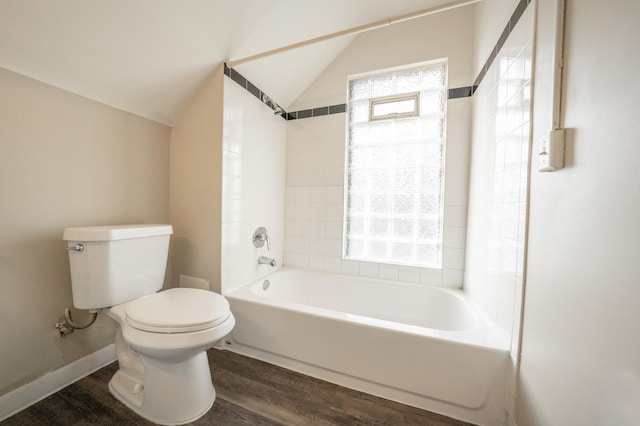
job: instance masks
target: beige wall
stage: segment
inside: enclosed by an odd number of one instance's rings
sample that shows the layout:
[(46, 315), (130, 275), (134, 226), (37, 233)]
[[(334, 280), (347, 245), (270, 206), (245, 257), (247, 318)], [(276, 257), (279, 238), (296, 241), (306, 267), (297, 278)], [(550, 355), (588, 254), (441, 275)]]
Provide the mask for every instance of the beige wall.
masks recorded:
[(170, 128), (89, 100), (0, 68), (0, 284), (3, 292), (0, 303), (0, 396), (5, 393), (112, 343), (115, 328), (112, 320), (101, 316), (91, 328), (60, 338), (53, 324), (61, 320), (64, 308), (72, 305), (68, 260), (62, 236), (63, 229), (70, 226), (133, 223), (166, 223), (169, 219), (169, 142)]
[[(593, 0), (567, 0), (566, 27), (566, 46), (563, 96), (564, 126), (569, 129), (565, 169), (551, 173), (532, 171), (528, 255), (517, 425), (637, 425), (640, 418), (640, 288), (638, 274), (640, 223), (640, 146), (639, 142), (640, 89), (636, 82), (640, 59), (637, 42), (640, 38), (640, 3), (635, 0), (608, 2)], [(549, 82), (550, 31), (552, 24), (549, 19), (556, 0), (538, 0), (538, 33), (534, 112), (534, 143), (542, 133), (549, 131), (550, 103)]]
[(174, 230), (171, 255), (172, 281), (175, 286), (179, 285), (179, 275), (185, 275), (199, 278), (209, 281), (211, 290), (221, 293), (220, 274), (222, 206), (222, 171), (223, 99), (223, 66), (220, 65), (201, 89), (175, 125), (171, 134), (170, 195), (170, 217)]

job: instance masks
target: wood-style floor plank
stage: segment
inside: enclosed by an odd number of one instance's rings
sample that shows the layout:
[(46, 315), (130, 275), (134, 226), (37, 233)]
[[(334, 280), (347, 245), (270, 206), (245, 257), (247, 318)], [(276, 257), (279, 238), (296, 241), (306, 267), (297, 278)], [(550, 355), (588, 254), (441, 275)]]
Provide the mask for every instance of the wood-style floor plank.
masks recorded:
[[(212, 376), (217, 395), (213, 408), (192, 425), (319, 425), (385, 425), (470, 426), (470, 424), (342, 387), (234, 353), (212, 349), (208, 353)], [(112, 363), (2, 422), (2, 426), (44, 425), (109, 425), (113, 424), (140, 425), (150, 425), (110, 395), (107, 383), (117, 370), (117, 363)]]

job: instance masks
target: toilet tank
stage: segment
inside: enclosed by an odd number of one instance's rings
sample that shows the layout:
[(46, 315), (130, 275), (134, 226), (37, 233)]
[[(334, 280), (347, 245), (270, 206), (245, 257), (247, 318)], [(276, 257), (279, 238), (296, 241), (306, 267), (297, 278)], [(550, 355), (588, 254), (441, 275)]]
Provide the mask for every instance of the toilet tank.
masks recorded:
[[(68, 228), (64, 230), (63, 240), (67, 241), (71, 275), (73, 303), (77, 309), (95, 309), (117, 305), (158, 291), (163, 285), (167, 261), (170, 236), (173, 231), (171, 225), (119, 225), (115, 226), (97, 226)], [(75, 246), (82, 249), (76, 251)]]

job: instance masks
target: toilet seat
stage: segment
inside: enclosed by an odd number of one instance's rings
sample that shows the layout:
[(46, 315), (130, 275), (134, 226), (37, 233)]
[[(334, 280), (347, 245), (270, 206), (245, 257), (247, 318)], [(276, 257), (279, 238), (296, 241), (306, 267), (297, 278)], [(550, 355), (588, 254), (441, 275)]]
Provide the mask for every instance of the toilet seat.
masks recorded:
[(139, 330), (156, 333), (183, 333), (199, 331), (214, 327), (227, 320), (230, 314), (229, 304), (225, 298), (213, 292), (204, 290), (188, 288), (175, 288), (145, 296), (126, 305), (126, 321), (128, 325)]

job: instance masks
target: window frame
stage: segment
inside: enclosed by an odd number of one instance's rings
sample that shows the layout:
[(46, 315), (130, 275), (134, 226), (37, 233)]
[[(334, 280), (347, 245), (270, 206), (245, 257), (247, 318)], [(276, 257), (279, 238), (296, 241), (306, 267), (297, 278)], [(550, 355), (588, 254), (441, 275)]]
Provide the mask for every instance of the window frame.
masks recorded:
[[(369, 122), (392, 119), (412, 117), (420, 117), (420, 91), (411, 92), (394, 95), (390, 95), (372, 98), (369, 98)], [(377, 116), (374, 113), (375, 106), (395, 102), (404, 100), (414, 100), (414, 107), (413, 111), (401, 113), (396, 112)]]
[[(343, 232), (342, 243), (342, 258), (351, 261), (369, 262), (399, 266), (410, 266), (428, 269), (443, 270), (444, 244), (444, 213), (447, 125), (448, 61), (447, 57), (441, 59), (352, 75), (347, 76), (347, 105), (346, 128), (344, 190)], [(426, 119), (435, 115), (441, 116), (441, 135), (438, 139), (440, 146), (440, 161), (439, 165), (440, 181), (438, 185), (424, 188), (437, 188), (439, 196), (437, 235), (436, 245), (437, 249), (437, 258), (433, 261), (421, 262), (415, 256), (420, 256), (416, 253), (413, 259), (406, 261), (399, 260), (390, 253), (386, 259), (378, 259), (364, 255), (348, 255), (349, 237), (348, 229), (350, 218), (349, 200), (350, 194), (349, 182), (351, 178), (350, 158), (352, 146), (352, 142), (350, 134), (353, 125), (357, 128), (359, 124), (369, 123), (373, 125), (384, 120)], [(408, 92), (383, 96), (369, 97), (369, 107), (366, 121), (352, 121), (351, 114), (352, 102), (361, 102), (366, 98), (358, 97), (352, 98), (350, 87), (353, 81), (358, 80), (371, 79), (376, 77), (432, 68), (442, 67), (444, 73), (441, 84), (421, 88), (418, 92)], [(371, 101), (381, 101), (407, 98), (415, 93), (417, 96), (416, 107), (418, 114), (388, 114), (371, 120)], [(436, 113), (429, 110), (421, 111), (420, 104), (424, 96), (434, 92), (442, 95), (442, 106)], [(413, 244), (414, 250), (419, 250), (419, 243), (417, 239)], [(414, 222), (414, 226), (419, 226), (419, 222)], [(394, 237), (390, 236), (391, 241), (391, 245)], [(427, 167), (421, 170), (430, 169)]]

